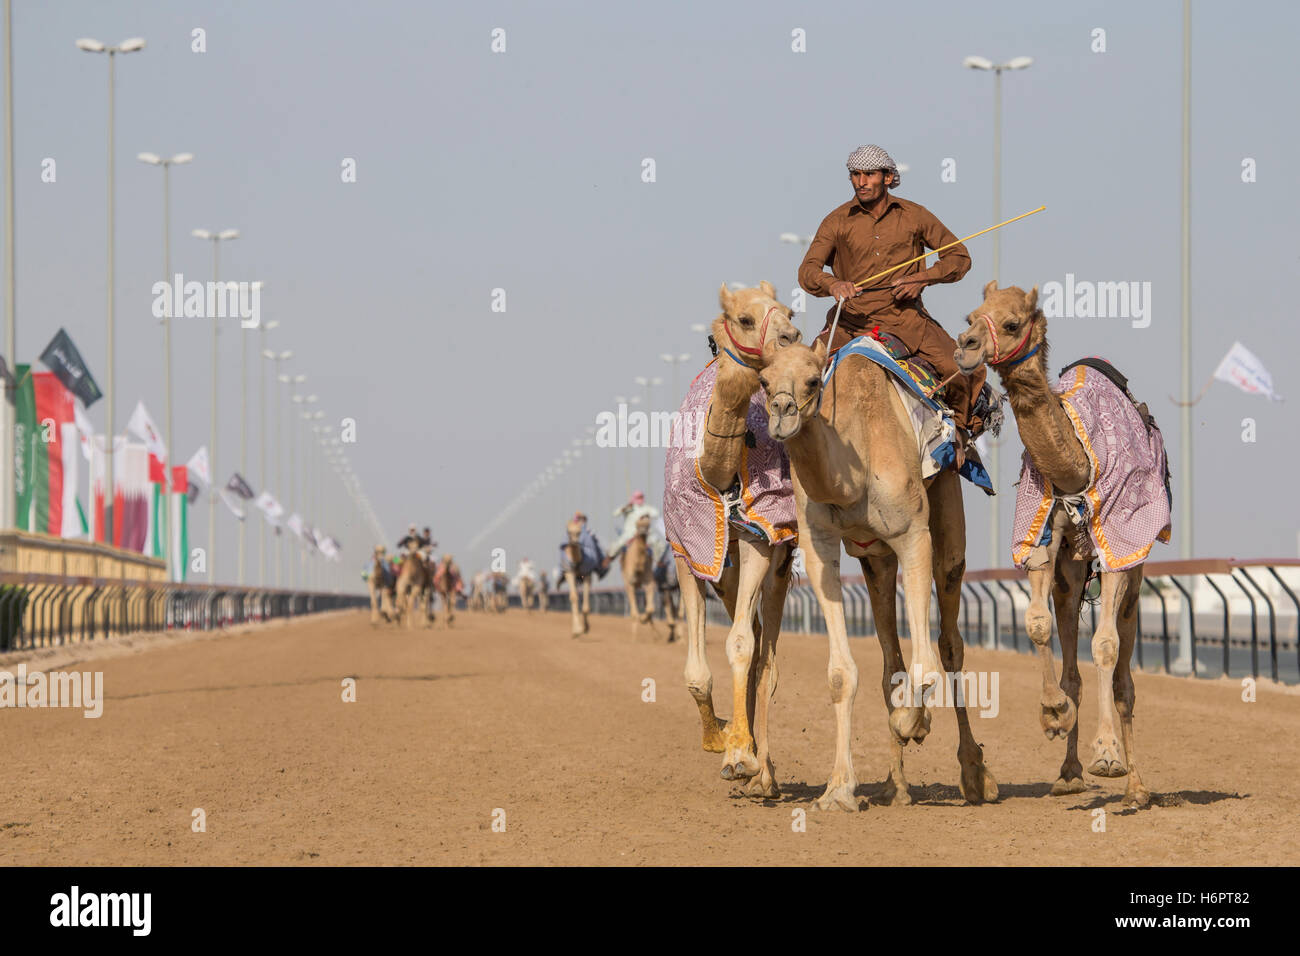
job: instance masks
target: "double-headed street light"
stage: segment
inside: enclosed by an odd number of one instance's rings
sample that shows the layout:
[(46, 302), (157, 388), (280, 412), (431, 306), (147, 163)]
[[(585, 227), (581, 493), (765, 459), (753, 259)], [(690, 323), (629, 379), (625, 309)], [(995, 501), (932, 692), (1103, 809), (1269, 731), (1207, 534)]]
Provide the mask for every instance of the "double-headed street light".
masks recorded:
[(114, 136), (115, 130), (114, 93), (115, 55), (136, 52), (144, 48), (146, 42), (139, 37), (127, 39), (116, 46), (109, 46), (97, 40), (85, 38), (76, 40), (76, 47), (84, 52), (108, 54), (108, 130), (107, 247), (107, 359), (105, 396), (106, 400), (106, 491), (105, 535), (111, 544), (114, 540), (114, 519), (112, 505), (114, 498), (114, 462), (112, 437), (115, 432), (114, 404), (115, 397), (114, 248), (115, 221), (114, 216)]
[[(189, 164), (194, 158), (192, 153), (180, 153), (166, 159), (149, 152), (142, 152), (137, 155), (137, 159), (148, 164), (161, 167), (163, 171), (163, 237), (164, 263), (163, 280), (170, 284), (172, 278), (170, 262), (170, 199), (169, 172), (172, 165)], [(172, 420), (172, 401), (170, 324), (173, 298), (169, 293), (162, 321), (164, 332), (165, 423), (167, 451), (169, 456), (174, 455)], [(173, 545), (174, 536), (169, 526), (166, 537), (165, 550), (168, 580), (176, 580), (176, 558)], [(164, 488), (170, 493), (171, 487), (171, 461), (165, 463)], [(169, 525), (171, 513), (169, 504), (165, 511)]]

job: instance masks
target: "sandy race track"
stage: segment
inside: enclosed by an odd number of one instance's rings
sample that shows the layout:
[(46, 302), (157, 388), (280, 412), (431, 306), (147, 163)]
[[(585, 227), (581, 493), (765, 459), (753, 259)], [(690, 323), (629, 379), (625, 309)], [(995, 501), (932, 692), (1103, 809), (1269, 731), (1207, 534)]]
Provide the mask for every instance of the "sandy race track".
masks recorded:
[[(1144, 781), (1154, 794), (1153, 806), (1137, 812), (1120, 807), (1124, 781), (1090, 778), (1087, 793), (1057, 799), (1049, 795), (1065, 745), (1047, 742), (1038, 728), (1038, 674), (1032, 656), (968, 649), (965, 667), (1000, 672), (1000, 714), (992, 719), (971, 718), (1003, 797), (997, 805), (966, 806), (959, 795), (955, 721), (950, 711), (936, 710), (931, 737), (906, 755), (913, 807), (875, 805), (887, 759), (885, 709), (879, 693), (880, 654), (874, 638), (851, 642), (860, 670), (853, 749), (863, 812), (823, 814), (811, 809), (832, 763), (833, 719), (825, 677), (825, 638), (783, 635), (772, 747), (782, 798), (764, 804), (741, 797), (718, 775), (722, 756), (701, 751), (697, 711), (683, 684), (684, 646), (633, 640), (629, 621), (595, 617), (589, 637), (570, 639), (567, 614), (460, 614), (453, 631), (371, 629), (364, 613), (345, 612), (200, 639), (137, 639), (126, 652), (71, 647), (71, 657), (31, 666), (104, 671), (103, 717), (86, 720), (79, 709), (0, 710), (6, 771), (0, 784), (0, 862), (5, 865), (342, 864), (868, 864), (1300, 864), (1291, 785), (1299, 772), (1300, 695), (1261, 685), (1256, 703), (1243, 703), (1240, 684), (1137, 674), (1137, 739)], [(719, 711), (729, 713), (730, 682), (719, 629), (710, 628), (710, 659)], [(1087, 764), (1095, 718), (1094, 669), (1085, 664), (1080, 753)], [(346, 677), (356, 678), (356, 703), (341, 700)], [(191, 832), (193, 809), (206, 813), (206, 833)], [(656, 701), (642, 701), (644, 678), (655, 680)], [(1094, 832), (1094, 808), (1105, 809), (1105, 832)], [(791, 828), (799, 809), (806, 810), (806, 833)], [(505, 832), (492, 829), (496, 810), (504, 811)]]

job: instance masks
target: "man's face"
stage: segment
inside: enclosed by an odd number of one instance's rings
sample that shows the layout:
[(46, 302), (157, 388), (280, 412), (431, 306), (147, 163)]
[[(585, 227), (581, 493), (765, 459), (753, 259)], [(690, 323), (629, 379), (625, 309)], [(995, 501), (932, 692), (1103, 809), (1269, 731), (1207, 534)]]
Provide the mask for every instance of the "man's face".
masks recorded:
[(887, 189), (886, 182), (887, 178), (892, 178), (892, 173), (886, 170), (877, 170), (867, 171), (850, 171), (850, 181), (855, 191), (856, 198), (863, 204), (870, 204), (880, 199), (885, 193)]

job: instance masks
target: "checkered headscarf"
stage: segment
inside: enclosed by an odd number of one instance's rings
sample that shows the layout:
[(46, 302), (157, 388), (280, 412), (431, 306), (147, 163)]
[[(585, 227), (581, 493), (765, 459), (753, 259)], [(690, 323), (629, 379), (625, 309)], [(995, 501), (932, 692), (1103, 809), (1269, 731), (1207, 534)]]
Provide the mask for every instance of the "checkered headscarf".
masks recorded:
[(851, 171), (862, 171), (866, 172), (878, 169), (890, 170), (894, 176), (891, 187), (898, 187), (901, 183), (901, 176), (895, 163), (885, 150), (875, 145), (863, 145), (854, 150), (849, 157), (845, 166)]

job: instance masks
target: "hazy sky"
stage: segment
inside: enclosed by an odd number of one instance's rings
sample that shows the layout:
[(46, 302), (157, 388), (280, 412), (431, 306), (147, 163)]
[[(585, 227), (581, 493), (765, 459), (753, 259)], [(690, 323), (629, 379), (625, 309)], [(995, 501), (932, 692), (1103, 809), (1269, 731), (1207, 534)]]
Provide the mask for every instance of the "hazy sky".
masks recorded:
[[(472, 572), (495, 545), (550, 566), (567, 517), (578, 507), (599, 515), (646, 478), (646, 450), (599, 451), (469, 554), (464, 544), (620, 395), (643, 394), (634, 376), (672, 377), (660, 354), (688, 352), (678, 393), (708, 357), (691, 325), (713, 320), (719, 283), (772, 280), (788, 303), (801, 251), (777, 240), (782, 231), (810, 234), (828, 211), (850, 197), (843, 161), (857, 144), (876, 142), (909, 167), (898, 194), (926, 205), (960, 236), (992, 223), (993, 75), (962, 68), (963, 56), (1035, 57), (1031, 69), (1004, 75), (1004, 217), (1046, 204), (1047, 211), (1003, 230), (1002, 282), (1027, 286), (1066, 279), (1151, 282), (1151, 325), (1136, 329), (1128, 319), (1056, 319), (1050, 327), (1054, 368), (1091, 353), (1112, 359), (1157, 416), (1178, 469), (1179, 273), (1181, 3), (1120, 3), (585, 3), (17, 2), (14, 8), (18, 358), (31, 361), (62, 324), (105, 384), (106, 58), (77, 51), (75, 39), (145, 37), (145, 51), (117, 58), (117, 420), (120, 429), (139, 397), (163, 424), (162, 334), (149, 309), (162, 258), (161, 171), (135, 161), (136, 152), (194, 152), (194, 163), (172, 171), (172, 267), (190, 278), (209, 278), (210, 246), (188, 236), (193, 227), (242, 230), (222, 251), (222, 278), (264, 280), (263, 318), (280, 321), (267, 344), (296, 353), (286, 370), (304, 373), (329, 422), (355, 418), (359, 440), (348, 453), (391, 538), (418, 520)], [(1290, 239), (1300, 188), (1283, 158), (1300, 153), (1292, 100), (1300, 11), (1293, 3), (1193, 3), (1193, 379), (1198, 390), (1235, 338), (1264, 359), (1289, 404), (1270, 403), (1216, 383), (1194, 411), (1196, 554), (1290, 557), (1298, 546), (1295, 502), (1265, 508), (1272, 489), (1300, 466), (1291, 367), (1298, 351), (1290, 304), (1299, 251)], [(175, 321), (175, 455), (183, 460), (208, 439), (210, 325)], [(221, 429), (216, 468), (222, 482), (237, 465), (240, 331), (230, 322), (221, 334)], [(973, 270), (961, 283), (926, 290), (928, 310), (955, 333), (991, 275), (991, 241), (972, 241)], [(351, 566), (372, 542), (335, 495), (325, 524), (348, 546)], [(987, 565), (988, 502), (968, 492), (969, 567)], [(1002, 533), (1005, 544), (1021, 447), (1011, 426), (1002, 454)], [(233, 575), (233, 519), (219, 511), (218, 577)], [(192, 510), (191, 543), (206, 537), (206, 506)], [(246, 478), (259, 487), (256, 420)], [(668, 383), (654, 390), (654, 408), (676, 408)], [(812, 300), (804, 322), (819, 325), (829, 300)], [(652, 499), (661, 496), (662, 451), (655, 452)], [(1256, 160), (1258, 182), (1242, 183), (1242, 159)], [(341, 182), (343, 159), (356, 159), (357, 183)], [(193, 28), (206, 30), (206, 53), (191, 52)], [(1257, 442), (1241, 441), (1244, 417), (1256, 419)], [(44, 158), (56, 159), (57, 182), (41, 182)], [(256, 411), (259, 359), (250, 374), (250, 409)], [(642, 159), (655, 159), (656, 182), (642, 182)], [(806, 53), (792, 52), (792, 30), (806, 31)], [(505, 30), (506, 52), (491, 52), (493, 29)], [(506, 312), (492, 312), (493, 289), (506, 290)], [(956, 160), (956, 182), (940, 181), (944, 160)], [(1106, 53), (1092, 52), (1094, 29), (1105, 29)]]

